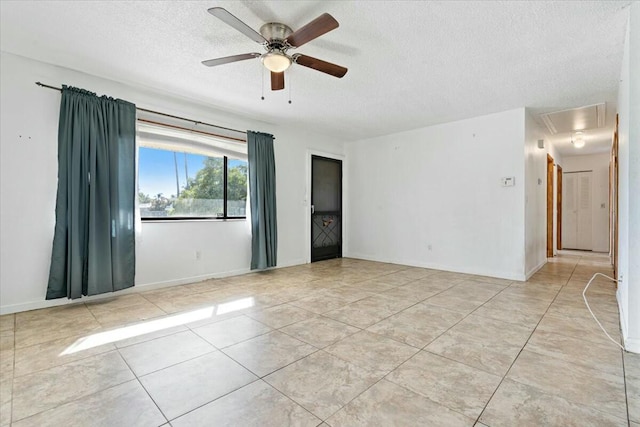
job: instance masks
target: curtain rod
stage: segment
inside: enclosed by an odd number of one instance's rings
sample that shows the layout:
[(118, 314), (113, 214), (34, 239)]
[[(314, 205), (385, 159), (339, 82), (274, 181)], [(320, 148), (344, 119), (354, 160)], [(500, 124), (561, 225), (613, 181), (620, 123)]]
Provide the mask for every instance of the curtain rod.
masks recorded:
[[(197, 125), (204, 125), (221, 129), (235, 132), (245, 134), (248, 132), (230, 128), (216, 125), (208, 123), (182, 117), (169, 114), (147, 109), (136, 107), (137, 110), (153, 114), (176, 119), (191, 122)], [(35, 84), (41, 87), (47, 88), (60, 91), (61, 93), (62, 89), (57, 87), (41, 83), (42, 82), (35, 82)], [(237, 138), (227, 137), (233, 139)], [(220, 134), (215, 136), (221, 136)], [(238, 139), (242, 141), (246, 140)]]
[(198, 130), (183, 127), (159, 122), (146, 119), (138, 118), (137, 121), (161, 126), (176, 129), (182, 130), (205, 135), (210, 136), (227, 139), (240, 142), (246, 144), (246, 140), (241, 138), (237, 138)]

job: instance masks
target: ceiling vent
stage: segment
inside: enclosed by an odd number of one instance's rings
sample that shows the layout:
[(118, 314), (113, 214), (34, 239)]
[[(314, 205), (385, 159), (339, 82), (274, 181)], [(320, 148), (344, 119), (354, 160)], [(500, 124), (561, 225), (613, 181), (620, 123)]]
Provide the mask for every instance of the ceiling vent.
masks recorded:
[(605, 125), (605, 102), (600, 104), (543, 114), (539, 115), (551, 134), (580, 131), (589, 129), (600, 128)]

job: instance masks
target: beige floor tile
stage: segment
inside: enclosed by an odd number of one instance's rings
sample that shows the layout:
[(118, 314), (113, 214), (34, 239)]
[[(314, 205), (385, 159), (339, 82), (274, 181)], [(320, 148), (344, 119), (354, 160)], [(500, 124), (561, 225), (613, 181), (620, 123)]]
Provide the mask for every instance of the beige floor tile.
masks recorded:
[[(555, 313), (547, 313), (543, 318), (537, 327), (537, 331), (544, 331), (581, 339), (587, 341), (606, 344), (611, 343), (593, 319), (577, 317), (570, 317)], [(607, 331), (612, 338), (620, 340), (619, 326), (614, 328), (607, 324)]]
[(531, 298), (518, 297), (513, 295), (505, 295), (501, 293), (474, 311), (474, 315), (477, 315), (509, 323), (520, 324), (533, 327), (539, 322), (549, 306), (550, 302)]
[(418, 349), (368, 331), (361, 331), (325, 348), (324, 351), (329, 353), (346, 361), (383, 375), (391, 371), (414, 355)]
[(75, 352), (73, 347), (84, 340), (86, 336), (59, 339), (61, 340), (50, 341), (32, 346), (19, 348), (15, 352), (14, 376), (19, 376), (61, 365), (88, 357), (107, 352), (115, 349), (114, 344), (108, 344), (100, 345)]
[(122, 383), (134, 379), (134, 375), (117, 351), (113, 351), (35, 373), (15, 378), (13, 390), (13, 420), (16, 421), (74, 400)]
[(5, 315), (1, 315), (0, 318), (0, 332), (13, 331), (15, 330), (15, 314), (7, 314)]
[(338, 410), (381, 378), (369, 371), (344, 361), (321, 350), (266, 377), (265, 381), (321, 419), (325, 419)]
[(593, 427), (617, 426), (622, 427), (627, 425), (626, 420), (602, 412), (597, 409), (573, 403), (559, 396), (545, 393), (539, 389), (525, 385), (506, 379), (500, 386), (480, 418), (481, 421), (493, 427), (534, 426), (560, 426)]
[(503, 286), (505, 288), (509, 286), (514, 283), (514, 281), (510, 279), (497, 278), (488, 276), (484, 276), (472, 275), (470, 278), (470, 280)]
[(527, 281), (533, 283), (556, 284), (563, 285), (567, 283), (568, 279), (567, 275), (553, 275), (540, 273), (536, 273)]
[(394, 287), (396, 287), (407, 284), (411, 282), (420, 278), (420, 277), (414, 278), (401, 273), (405, 270), (401, 270), (403, 271), (395, 272), (390, 274), (377, 277), (371, 280), (374, 282)]
[(351, 287), (365, 291), (373, 293), (381, 293), (395, 288), (400, 285), (394, 285), (379, 281), (375, 280), (367, 280), (367, 281), (355, 283), (351, 285)]
[[(137, 325), (142, 325), (140, 333), (135, 336), (128, 338), (124, 338), (124, 334), (121, 338), (114, 340), (114, 345), (118, 348), (122, 348), (141, 343), (182, 332), (188, 331), (188, 327), (181, 325), (163, 328), (149, 332), (143, 331), (151, 325), (153, 325), (153, 329), (155, 329), (154, 321), (168, 318), (170, 317), (162, 317), (157, 319), (153, 319), (149, 321), (136, 324), (133, 327)], [(108, 328), (107, 331), (114, 331), (125, 333), (129, 329), (117, 328)]]
[(424, 396), (439, 404), (447, 407), (474, 419), (478, 417), (503, 377), (488, 373), (425, 351), (421, 351), (385, 378)]
[(627, 376), (631, 376), (636, 378), (640, 378), (640, 354), (627, 352), (623, 352), (624, 360), (624, 364), (625, 372)]
[(192, 329), (197, 334), (218, 348), (224, 348), (255, 337), (266, 333), (272, 331), (272, 328), (262, 323), (243, 315), (237, 317)]
[(401, 311), (414, 304), (405, 300), (379, 295), (373, 296), (357, 301), (339, 309), (330, 311), (323, 315), (345, 323), (361, 328), (365, 328), (383, 319)]
[[(470, 426), (487, 396), (490, 380), (505, 374), (516, 356), (515, 362), (507, 378), (483, 414), (492, 418), (476, 425), (616, 425), (627, 416), (619, 351), (609, 342), (587, 310), (581, 297), (584, 286), (595, 272), (612, 273), (608, 257), (563, 252), (552, 259), (527, 282), (522, 282), (344, 258), (138, 293), (132, 293), (0, 317), (0, 426), (8, 425), (12, 402), (6, 398), (8, 388), (15, 399), (14, 408), (22, 418), (18, 425), (52, 424), (87, 425), (76, 405), (102, 395), (116, 411), (109, 412), (106, 405), (88, 415), (112, 425), (159, 425), (165, 420), (147, 421), (144, 414), (132, 419), (120, 402), (135, 400), (138, 393), (117, 392), (133, 375), (121, 376), (112, 359), (105, 364), (106, 375), (96, 366), (82, 367), (90, 361), (120, 353), (129, 358), (132, 368), (158, 379), (158, 390), (175, 398), (176, 391), (186, 398), (163, 404), (190, 407), (193, 401), (204, 402), (180, 422), (197, 423), (215, 416), (231, 425), (250, 422), (261, 425), (314, 425), (349, 404), (331, 419), (357, 424), (394, 423), (404, 415), (394, 393), (382, 392), (386, 381), (367, 391), (386, 372), (407, 356), (397, 349), (426, 350), (409, 358), (388, 375), (406, 395), (401, 400), (430, 400), (435, 415), (443, 408), (470, 415)], [(183, 392), (171, 381), (198, 383), (217, 367), (202, 368), (194, 361), (228, 357), (192, 330), (226, 350), (236, 348), (235, 357), (273, 374), (264, 378), (275, 381), (288, 398), (259, 382), (207, 401), (189, 397), (198, 384)], [(620, 339), (618, 308), (614, 288), (606, 279), (593, 281), (587, 295), (592, 308), (612, 337)], [(626, 392), (631, 427), (640, 419), (640, 358), (625, 352)], [(79, 337), (101, 337), (103, 333), (115, 334), (104, 347), (94, 347), (64, 356), (58, 356)], [(360, 413), (371, 406), (384, 415), (372, 420)], [(262, 408), (241, 403), (247, 399), (272, 403)], [(276, 333), (254, 317), (258, 317), (283, 331)], [(334, 351), (350, 363), (317, 348)], [(183, 376), (176, 367), (185, 364)], [(533, 335), (532, 329), (544, 313)], [(315, 411), (317, 420), (305, 410)]]
[(167, 418), (171, 420), (243, 386), (257, 379), (253, 374), (221, 352), (215, 352), (160, 370), (140, 378), (140, 381)]
[(316, 294), (316, 295), (293, 301), (290, 304), (316, 314), (320, 314), (343, 307), (349, 303), (348, 301), (342, 298), (331, 297), (323, 294)]
[(300, 340), (319, 348), (323, 348), (341, 340), (346, 337), (360, 331), (360, 329), (322, 316), (319, 316), (298, 322), (280, 329), (280, 331), (292, 336)]
[(229, 286), (225, 279), (210, 279), (203, 281), (184, 285), (184, 287), (192, 293), (197, 293), (217, 291), (218, 290), (223, 289), (227, 286)]
[(433, 275), (439, 271), (431, 269), (418, 267), (409, 267), (411, 268), (406, 268), (392, 274), (395, 276), (403, 277), (409, 279), (412, 281), (424, 278)]
[(383, 379), (370, 388), (328, 419), (327, 423), (334, 427), (377, 426), (383, 427), (392, 426), (472, 426), (475, 421), (438, 404), (418, 394)]
[(418, 304), (408, 308), (401, 312), (383, 320), (367, 328), (369, 331), (386, 336), (393, 339), (418, 348), (424, 347), (463, 318), (463, 313), (428, 304)]
[(48, 426), (55, 427), (59, 426), (76, 427), (90, 426), (94, 427), (129, 426), (158, 426), (167, 421), (136, 379), (107, 389), (46, 411), (12, 424), (16, 427), (39, 426), (43, 427)]
[(92, 312), (98, 322), (105, 328), (112, 327), (121, 326), (137, 322), (160, 317), (165, 315), (166, 313), (155, 305), (147, 301), (142, 303), (125, 307), (111, 309), (107, 310), (105, 309)]
[(5, 351), (9, 351), (14, 350), (15, 346), (15, 333), (12, 331), (4, 331), (0, 333), (0, 352)]
[(528, 339), (532, 329), (521, 325), (511, 324), (474, 315), (470, 315), (442, 335), (426, 347), (425, 349), (431, 352), (483, 370), (498, 375), (504, 375), (507, 371)]
[(274, 331), (229, 347), (222, 350), (229, 356), (260, 377), (262, 377), (296, 361), (318, 350), (314, 347), (278, 331)]
[[(580, 320), (589, 320), (595, 323), (592, 316), (585, 305), (579, 302), (575, 303), (567, 303), (559, 301), (555, 301), (549, 308), (548, 313), (556, 316), (560, 316)], [(592, 306), (592, 310), (595, 314), (600, 322), (606, 329), (615, 331), (619, 329), (619, 318), (618, 314), (607, 311), (603, 311), (600, 307)]]
[(552, 357), (541, 355), (525, 350), (524, 349), (509, 372), (507, 377), (513, 380), (539, 389), (547, 393), (557, 395), (574, 403), (589, 406), (612, 415), (618, 416), (626, 411), (624, 383), (621, 377), (560, 360)]
[(168, 297), (164, 296), (170, 292), (166, 291), (161, 294), (162, 296), (143, 295), (161, 309), (167, 313), (174, 313), (192, 310), (194, 310), (205, 307), (215, 307), (220, 299), (220, 295), (219, 291), (204, 292), (195, 294), (191, 293), (186, 289), (179, 292), (177, 290), (175, 296)]
[(462, 279), (451, 279), (439, 277), (435, 274), (427, 277), (416, 280), (405, 285), (402, 286), (407, 287), (414, 287), (425, 288), (440, 292), (449, 289), (462, 281)]
[(193, 291), (192, 293), (187, 286), (171, 286), (158, 289), (142, 292), (139, 294), (144, 298), (153, 303), (157, 303), (185, 296), (193, 295)]
[(12, 378), (4, 379), (4, 376), (0, 382), (0, 426), (5, 426), (11, 424), (11, 414), (12, 392), (13, 382)]
[(258, 311), (246, 314), (250, 317), (273, 328), (278, 329), (301, 320), (304, 320), (314, 316), (314, 314), (306, 310), (287, 304), (283, 304), (281, 305)]
[(0, 351), (0, 378), (4, 379), (8, 378), (12, 378), (14, 374), (14, 350), (9, 350), (5, 351)]
[(435, 289), (424, 286), (414, 286), (410, 285), (403, 285), (381, 293), (380, 295), (392, 297), (409, 301), (409, 302), (416, 303), (420, 302), (441, 292), (442, 290)]
[(604, 371), (616, 375), (622, 376), (623, 372), (622, 357), (621, 350), (610, 343), (598, 343), (585, 341), (581, 339), (556, 334), (544, 331), (535, 331), (524, 349), (540, 354), (557, 358), (570, 363), (579, 364), (587, 367)]
[(336, 298), (342, 299), (348, 303), (352, 303), (375, 295), (376, 294), (370, 292), (364, 291), (360, 289), (347, 286), (342, 286), (338, 287), (319, 291), (319, 295), (323, 295)]
[(640, 423), (640, 377), (626, 376), (626, 388), (629, 417), (630, 420), (635, 422)]
[(550, 302), (554, 299), (561, 287), (561, 285), (549, 285), (521, 282), (514, 282), (513, 284), (506, 288), (500, 293), (503, 295), (513, 295), (519, 297), (530, 298), (534, 298)]
[(54, 321), (62, 323), (73, 321), (81, 321), (90, 318), (91, 313), (83, 303), (73, 303), (73, 304), (58, 306), (49, 308), (16, 313), (15, 316), (15, 331), (23, 329), (36, 327), (48, 324)]
[(151, 303), (139, 293), (135, 293), (133, 294), (119, 295), (107, 298), (99, 299), (85, 303), (88, 310), (94, 314), (108, 311), (119, 310), (125, 308), (134, 307), (145, 304)]
[(427, 299), (425, 302), (453, 310), (468, 313), (474, 310), (492, 298), (504, 288), (499, 285), (484, 284), (480, 285), (476, 282), (472, 282), (464, 281), (445, 291)]
[(263, 381), (258, 380), (172, 421), (172, 427), (186, 427), (211, 425), (231, 427), (239, 426), (248, 427), (279, 427), (283, 426), (302, 427), (315, 427), (322, 421)]
[[(46, 342), (83, 334), (88, 334), (94, 331), (101, 329), (102, 327), (87, 308), (83, 305), (74, 305), (59, 307), (54, 307), (54, 309), (36, 310), (36, 312), (42, 311), (46, 314), (31, 314), (27, 317), (30, 312), (26, 312), (24, 316), (19, 316), (24, 313), (18, 313), (16, 320), (15, 342), (16, 348), (26, 347)], [(64, 307), (68, 307), (68, 310), (63, 310)]]
[(192, 332), (186, 331), (123, 348), (119, 350), (123, 357), (138, 377), (167, 367), (217, 350), (210, 344)]

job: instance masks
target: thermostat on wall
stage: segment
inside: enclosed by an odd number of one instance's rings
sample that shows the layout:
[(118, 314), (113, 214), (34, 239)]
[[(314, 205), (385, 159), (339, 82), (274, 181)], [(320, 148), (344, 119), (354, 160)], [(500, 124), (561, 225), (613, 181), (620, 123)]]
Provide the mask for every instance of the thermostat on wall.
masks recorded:
[(515, 177), (504, 177), (500, 179), (503, 187), (515, 186)]

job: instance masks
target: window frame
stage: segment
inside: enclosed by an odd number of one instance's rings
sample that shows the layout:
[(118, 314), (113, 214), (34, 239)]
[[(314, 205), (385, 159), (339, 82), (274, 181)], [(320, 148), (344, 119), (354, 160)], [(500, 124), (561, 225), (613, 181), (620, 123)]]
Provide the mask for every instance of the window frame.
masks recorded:
[[(233, 220), (246, 220), (248, 216), (228, 216), (228, 156), (223, 156), (223, 216), (170, 216), (148, 217), (143, 217), (140, 213), (140, 220), (143, 222), (163, 222), (167, 221), (171, 222), (176, 221), (201, 221), (205, 220), (209, 221), (214, 220), (222, 221)], [(247, 198), (249, 195), (249, 190), (247, 189)], [(176, 152), (171, 150), (165, 150), (163, 151)], [(248, 175), (247, 177), (247, 186), (248, 188)], [(136, 198), (138, 193), (136, 192)]]

